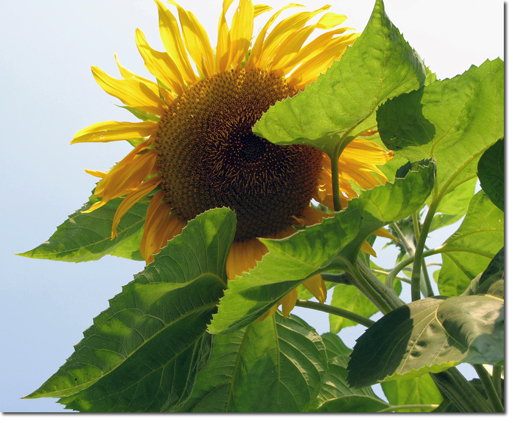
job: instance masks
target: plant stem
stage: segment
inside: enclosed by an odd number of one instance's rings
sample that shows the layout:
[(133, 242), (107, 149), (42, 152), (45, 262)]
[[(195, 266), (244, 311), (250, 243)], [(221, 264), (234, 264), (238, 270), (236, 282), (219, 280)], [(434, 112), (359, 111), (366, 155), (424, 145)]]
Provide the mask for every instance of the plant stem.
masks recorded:
[(493, 370), (492, 379), (496, 391), (500, 398), (502, 394), (502, 366), (493, 366)]
[[(391, 271), (387, 271), (376, 269), (371, 269), (373, 268), (369, 269), (374, 273), (380, 275), (388, 276), (390, 272)], [(404, 277), (396, 276), (395, 279), (397, 279), (400, 281), (406, 282), (407, 283), (411, 283), (410, 279)]]
[(366, 327), (371, 327), (374, 321), (357, 314), (344, 309), (328, 305), (320, 304), (320, 303), (303, 300), (298, 299), (296, 302), (296, 306), (316, 310), (321, 311), (342, 317), (350, 320), (360, 324)]
[(483, 365), (479, 364), (472, 365), (477, 373), (482, 383), (491, 405), (496, 412), (504, 412), (504, 408), (496, 390), (493, 385), (492, 379), (490, 375)]
[[(421, 262), (423, 279), (426, 287), (426, 292), (428, 297), (433, 297), (434, 293), (431, 285), (429, 275), (427, 271), (427, 268), (424, 257), (423, 257)], [(417, 241), (420, 236), (420, 230), (419, 213), (418, 211), (412, 214), (414, 227), (415, 237)]]
[(462, 374), (455, 368), (450, 368), (445, 371), (438, 373), (430, 373), (431, 376), (441, 393), (446, 397), (457, 407), (460, 412), (492, 412), (494, 411), (486, 400)]
[(394, 222), (390, 225), (393, 226), (393, 227), (397, 234), (403, 245), (406, 249), (409, 256), (413, 256), (414, 254), (414, 250), (411, 245), (406, 238), (399, 227), (396, 222)]
[(338, 161), (339, 155), (337, 153), (335, 159), (331, 157), (332, 185), (333, 193), (334, 211), (338, 211), (342, 210), (341, 200), (340, 196), (339, 177), (339, 165)]
[(412, 280), (411, 287), (412, 297), (412, 301), (420, 300), (420, 279), (423, 256), (425, 243), (428, 235), (431, 222), (435, 214), (438, 203), (435, 198), (430, 207), (426, 216), (422, 230), (417, 238), (417, 242), (413, 265), (412, 275), (411, 280)]
[(379, 413), (392, 412), (397, 410), (412, 409), (424, 409), (435, 410), (440, 405), (436, 404), (406, 404), (404, 405), (399, 405), (391, 406), (385, 409), (378, 411)]

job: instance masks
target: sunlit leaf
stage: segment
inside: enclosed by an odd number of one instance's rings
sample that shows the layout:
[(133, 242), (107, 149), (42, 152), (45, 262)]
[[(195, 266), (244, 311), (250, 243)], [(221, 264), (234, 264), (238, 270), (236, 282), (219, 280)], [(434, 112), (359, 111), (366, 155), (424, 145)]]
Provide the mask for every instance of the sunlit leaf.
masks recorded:
[(485, 61), (480, 67), (473, 66), (465, 73), (450, 79), (435, 82), (414, 92), (402, 95), (389, 101), (379, 108), (377, 115), (378, 127), (382, 140), (388, 148), (395, 150), (398, 157), (405, 157), (412, 161), (435, 157), (437, 162), (437, 177), (432, 198), (438, 198), (451, 191), (454, 187), (475, 177), (478, 161), (482, 154), (504, 134), (504, 65), (503, 60)]
[(319, 392), (327, 367), (326, 349), (320, 336), (306, 322), (292, 315), (286, 320), (278, 313), (271, 318), (251, 324), (245, 328), (229, 334), (215, 336), (213, 353), (210, 362), (198, 375), (192, 396), (177, 412), (189, 411), (196, 412), (295, 412), (306, 411)]
[(63, 366), (38, 389), (26, 398), (57, 397), (68, 408), (81, 411), (102, 412), (165, 411), (185, 401), (191, 392), (197, 372), (205, 365), (211, 350), (211, 336), (206, 333), (206, 327), (226, 286), (226, 259), (235, 233), (236, 221), (234, 213), (227, 208), (211, 210), (197, 217), (157, 255), (152, 263), (110, 301), (110, 307), (95, 318), (93, 326), (85, 331), (83, 340), (75, 347), (75, 351)]
[(444, 244), (443, 248), (450, 248), (456, 250), (444, 252), (442, 256), (443, 264), (438, 279), (439, 292), (443, 295), (459, 295), (464, 292), (476, 275), (484, 271), (494, 256), (504, 245), (504, 213), (492, 204), (485, 192), (481, 191), (474, 196), (469, 206), (467, 214), (460, 227)]
[(272, 142), (283, 145), (301, 143), (319, 148), (333, 158), (339, 154), (342, 146), (346, 145), (356, 136), (365, 131), (376, 127), (375, 113), (378, 106), (388, 99), (423, 86), (426, 78), (426, 70), (419, 56), (409, 45), (385, 13), (383, 1), (377, 0), (368, 24), (359, 38), (346, 52), (339, 61), (335, 61), (331, 68), (315, 82), (294, 97), (278, 103), (268, 110), (254, 128), (256, 134)]
[[(137, 250), (129, 251), (141, 236), (140, 232), (143, 228), (148, 204), (144, 202), (137, 203), (122, 217), (117, 229), (117, 236), (111, 241), (112, 222), (117, 209), (123, 198), (113, 199), (103, 206), (89, 213), (80, 213), (89, 209), (92, 204), (99, 200), (95, 196), (91, 198), (81, 209), (69, 216), (68, 220), (59, 226), (50, 239), (32, 250), (19, 254), (25, 257), (71, 262), (81, 262), (97, 260), (108, 254), (140, 260)], [(127, 247), (123, 248), (124, 243), (128, 243)]]
[[(342, 341), (339, 337), (331, 333), (326, 333), (321, 336), (328, 352), (328, 370), (323, 380), (322, 388), (317, 398), (308, 411), (325, 411), (339, 407), (344, 408), (346, 412), (359, 411), (365, 401), (371, 404), (369, 411), (375, 406), (375, 402), (378, 398), (371, 388), (366, 387), (362, 388), (351, 388), (347, 381), (347, 366), (351, 350)], [(363, 400), (359, 400), (367, 396), (367, 400)]]
[(254, 321), (268, 310), (285, 295), (309, 277), (330, 269), (345, 269), (348, 262), (356, 262), (362, 244), (368, 236), (381, 227), (393, 221), (404, 218), (422, 206), (432, 187), (434, 176), (434, 165), (430, 163), (426, 166), (421, 166), (415, 171), (408, 172), (405, 178), (397, 178), (394, 184), (389, 183), (364, 192), (360, 197), (350, 201), (347, 209), (318, 224), (305, 229), (287, 238), (279, 240), (262, 239), (269, 251), (256, 268), (231, 282), (209, 329), (210, 333), (223, 333), (244, 327)]
[[(381, 383), (382, 389), (391, 405), (426, 404), (433, 405), (437, 405), (441, 403), (443, 398), (429, 374), (424, 374), (411, 379), (386, 381)], [(429, 412), (429, 409), (417, 408), (406, 408), (397, 410), (400, 412)]]

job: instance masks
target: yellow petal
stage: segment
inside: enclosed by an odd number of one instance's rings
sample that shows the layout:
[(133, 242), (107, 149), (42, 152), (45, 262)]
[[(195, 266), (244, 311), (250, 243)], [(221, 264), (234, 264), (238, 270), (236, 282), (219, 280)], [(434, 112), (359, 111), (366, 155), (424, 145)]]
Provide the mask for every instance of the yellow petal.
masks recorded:
[(190, 85), (197, 81), (198, 79), (192, 68), (179, 28), (176, 18), (173, 15), (160, 1), (155, 0), (158, 7), (159, 17), (159, 28), (162, 41), (167, 52), (173, 61), (177, 66), (186, 83)]
[(215, 71), (215, 61), (213, 51), (206, 31), (196, 18), (193, 13), (186, 11), (173, 0), (167, 0), (176, 7), (178, 11), (183, 35), (186, 47), (190, 55), (200, 71), (206, 77), (214, 76)]
[(151, 48), (147, 42), (143, 32), (138, 29), (136, 31), (136, 43), (139, 51), (145, 62), (145, 65), (150, 72), (165, 84), (177, 95), (183, 94), (185, 88), (185, 84), (178, 68), (175, 63), (171, 59), (167, 53), (159, 52)]
[(252, 239), (242, 242), (235, 241), (232, 245), (226, 263), (227, 276), (229, 280), (234, 280), (237, 276), (241, 276), (244, 272), (248, 272), (257, 265), (257, 261), (261, 261), (263, 256), (268, 253), (267, 247), (257, 239)]
[(217, 73), (221, 73), (226, 71), (229, 69), (230, 61), (230, 48), (231, 50), (230, 36), (226, 19), (225, 15), (229, 7), (230, 7), (234, 0), (223, 0), (223, 9), (219, 19), (218, 28), (218, 37), (216, 51), (216, 65)]
[(279, 303), (278, 303), (273, 306), (266, 312), (255, 321), (260, 322), (264, 320), (268, 317), (274, 314), (277, 310), (279, 306)]
[(383, 228), (381, 228), (376, 231), (373, 233), (377, 236), (388, 238), (394, 240), (397, 244), (398, 242), (398, 241), (396, 237), (388, 231)]
[(135, 190), (126, 196), (118, 207), (114, 216), (112, 225), (111, 234), (111, 239), (114, 239), (117, 235), (117, 227), (121, 219), (137, 201), (152, 191), (158, 186), (161, 181), (160, 177), (154, 177), (149, 179), (144, 182)]
[(293, 33), (304, 27), (305, 24), (316, 15), (328, 9), (331, 6), (327, 5), (313, 12), (302, 12), (295, 14), (290, 17), (285, 19), (276, 25), (264, 42), (260, 59), (256, 62), (256, 67), (264, 68), (273, 62), (275, 54), (284, 41)]
[(133, 138), (141, 138), (149, 136), (156, 132), (158, 125), (156, 122), (136, 122), (138, 123), (126, 122), (106, 121), (91, 125), (81, 130), (75, 134), (71, 144), (86, 142), (107, 142), (121, 140), (125, 140)]
[(251, 51), (250, 56), (247, 63), (245, 67), (249, 69), (254, 68), (258, 62), (260, 62), (262, 50), (265, 38), (270, 27), (279, 16), (281, 12), (289, 8), (294, 7), (305, 7), (298, 4), (290, 4), (285, 6), (278, 11), (270, 18), (266, 24), (259, 33), (255, 41)]
[(360, 249), (361, 251), (365, 253), (374, 256), (372, 257), (377, 257), (377, 256), (375, 252), (371, 246), (366, 240), (362, 245)]
[(85, 172), (93, 176), (101, 178), (105, 177), (107, 173), (105, 172), (91, 170), (85, 169)]
[(260, 4), (258, 4), (254, 6), (254, 16), (255, 18), (264, 13), (268, 11), (272, 10), (272, 7), (266, 5)]
[[(287, 59), (289, 60), (282, 60), (280, 64), (280, 72), (282, 75), (286, 75), (300, 64), (308, 61), (327, 48), (329, 44), (333, 42), (333, 37), (343, 33), (352, 28), (343, 27), (322, 34), (306, 45), (295, 55), (290, 55)], [(354, 41), (354, 33), (344, 37), (340, 37), (345, 43), (350, 44)], [(277, 65), (273, 65), (273, 67), (277, 67)], [(339, 43), (342, 41), (336, 41)]]
[(325, 303), (327, 296), (327, 292), (326, 287), (321, 275), (319, 274), (308, 279), (302, 283), (305, 288), (321, 303)]
[(285, 319), (287, 319), (290, 313), (295, 306), (297, 301), (298, 291), (297, 287), (296, 287), (284, 297), (282, 299), (280, 302), (282, 306), (282, 312)]
[(159, 95), (159, 90), (157, 84), (153, 87), (145, 83), (134, 78), (121, 80), (113, 78), (97, 67), (92, 67), (93, 75), (100, 87), (109, 94), (116, 97), (128, 106), (137, 108), (154, 114), (160, 116), (166, 111), (164, 104)]
[(342, 40), (343, 36), (335, 39), (321, 52), (315, 55), (309, 60), (300, 65), (291, 75), (288, 79), (290, 84), (295, 86), (299, 89), (304, 89), (304, 87), (313, 81), (317, 80), (318, 76), (326, 71), (332, 64), (335, 60), (339, 60), (345, 52), (349, 44)]
[(253, 31), (254, 13), (254, 8), (251, 0), (240, 0), (239, 5), (233, 16), (230, 30), (231, 50), (231, 57), (230, 61), (233, 67), (235, 68), (239, 67), (247, 52), (250, 46)]

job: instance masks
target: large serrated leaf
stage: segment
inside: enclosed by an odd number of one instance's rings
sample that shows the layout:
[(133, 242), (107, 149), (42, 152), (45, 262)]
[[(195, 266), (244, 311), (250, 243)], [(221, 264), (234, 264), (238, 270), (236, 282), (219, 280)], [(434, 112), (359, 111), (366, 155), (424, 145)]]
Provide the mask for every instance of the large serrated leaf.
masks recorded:
[(443, 295), (459, 295), (464, 292), (476, 275), (484, 271), (493, 257), (504, 245), (504, 213), (495, 206), (484, 192), (480, 191), (473, 198), (469, 206), (466, 216), (458, 230), (443, 244), (443, 248), (448, 250), (442, 254), (443, 265), (440, 271), (438, 279), (439, 292)]
[(215, 336), (213, 353), (210, 362), (198, 375), (192, 396), (177, 412), (295, 412), (306, 411), (310, 404), (317, 396), (327, 368), (326, 350), (321, 338), (315, 331), (302, 320), (295, 316), (290, 316), (286, 321), (278, 312), (274, 317), (248, 326), (244, 329), (228, 334)]
[(475, 295), (449, 298), (436, 297), (420, 300), (398, 308), (387, 314), (372, 326), (358, 339), (349, 364), (349, 381), (352, 386), (358, 387), (370, 385), (382, 380), (408, 379), (419, 376), (428, 372), (436, 373), (464, 362), (475, 364), (489, 363), (494, 364), (504, 358), (504, 303), (502, 299), (486, 295)]
[(141, 260), (140, 254), (135, 250), (123, 249), (124, 244), (132, 245), (140, 238), (144, 223), (148, 204), (143, 202), (135, 204), (122, 218), (117, 229), (117, 236), (111, 241), (112, 222), (117, 209), (123, 199), (119, 198), (110, 201), (102, 207), (89, 213), (82, 213), (99, 199), (93, 196), (81, 209), (69, 216), (69, 219), (59, 226), (50, 239), (32, 250), (19, 254), (24, 257), (72, 262), (81, 262), (97, 260), (104, 256), (109, 254), (137, 260)]
[(191, 392), (196, 373), (205, 364), (211, 349), (211, 336), (204, 333), (226, 285), (226, 259), (234, 237), (236, 225), (235, 214), (228, 209), (215, 209), (199, 215), (155, 257), (155, 261), (151, 264), (110, 301), (110, 307), (94, 319), (94, 325), (84, 332), (84, 339), (75, 347), (75, 351), (63, 366), (46, 382), (26, 398), (59, 397), (67, 408), (81, 411), (102, 412), (165, 411), (183, 402)]
[(445, 194), (458, 185), (475, 177), (479, 157), (504, 134), (504, 64), (502, 60), (497, 59), (493, 61), (486, 61), (479, 67), (472, 66), (467, 72), (454, 78), (435, 82), (418, 90), (390, 100), (380, 107), (377, 113), (378, 128), (382, 139), (387, 147), (397, 151), (396, 155), (413, 161), (435, 157), (437, 161), (437, 179), (433, 193), (435, 199)]
[(383, 1), (377, 0), (371, 18), (361, 36), (331, 68), (315, 82), (294, 97), (278, 103), (269, 109), (254, 127), (254, 133), (274, 143), (283, 145), (300, 143), (319, 148), (333, 158), (338, 158), (341, 148), (361, 133), (376, 126), (375, 113), (378, 106), (388, 99), (423, 86), (426, 78), (426, 73), (423, 63), (417, 54), (407, 43), (385, 13)]
[[(360, 399), (367, 397), (370, 403), (374, 405), (374, 401), (379, 399), (370, 387), (358, 388), (351, 388), (347, 380), (347, 366), (351, 350), (342, 341), (339, 337), (331, 333), (325, 333), (322, 336), (328, 355), (328, 371), (324, 377), (322, 387), (317, 398), (308, 411), (323, 411), (332, 410), (336, 407), (337, 401), (344, 401), (345, 412), (360, 411), (358, 408), (351, 409), (351, 405), (361, 407), (362, 402), (353, 400), (356, 398)], [(338, 406), (342, 406), (339, 402)]]
[(406, 217), (422, 206), (431, 190), (434, 178), (434, 167), (432, 162), (426, 166), (419, 166), (417, 171), (411, 171), (403, 178), (397, 178), (394, 184), (388, 183), (368, 191), (362, 192), (361, 196), (349, 202), (347, 209), (320, 223), (305, 229), (287, 238), (279, 240), (260, 239), (269, 248), (269, 253), (265, 255), (256, 268), (231, 282), (209, 329), (214, 334), (224, 333), (242, 328), (254, 321), (268, 310), (285, 295), (309, 277), (331, 268), (345, 269), (347, 262), (356, 263), (361, 246), (367, 237), (381, 227), (393, 221)]

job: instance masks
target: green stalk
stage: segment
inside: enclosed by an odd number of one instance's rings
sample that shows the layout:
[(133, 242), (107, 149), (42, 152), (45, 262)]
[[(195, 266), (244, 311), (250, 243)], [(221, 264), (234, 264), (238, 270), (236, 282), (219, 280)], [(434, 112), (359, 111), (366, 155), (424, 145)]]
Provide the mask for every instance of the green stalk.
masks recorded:
[(357, 314), (344, 309), (332, 306), (304, 300), (297, 299), (296, 306), (316, 310), (321, 311), (342, 317), (350, 320), (360, 324), (366, 327), (371, 327), (374, 321)]
[(496, 390), (495, 389), (490, 375), (483, 365), (479, 364), (472, 365), (477, 373), (481, 381), (490, 402), (495, 412), (504, 412), (504, 408)]
[(334, 203), (334, 211), (338, 211), (342, 210), (341, 200), (340, 196), (339, 179), (339, 166), (338, 159), (340, 154), (335, 154), (336, 158), (331, 158), (332, 176), (333, 199)]
[(409, 256), (413, 256), (414, 254), (414, 250), (400, 229), (396, 222), (394, 222), (391, 224), (394, 228), (394, 229), (398, 235), (399, 239), (401, 240), (403, 245), (406, 249)]
[(446, 397), (457, 407), (460, 412), (492, 412), (494, 411), (486, 400), (462, 374), (455, 368), (449, 368), (448, 370), (438, 373), (430, 373), (431, 376), (441, 393)]
[[(424, 257), (423, 257), (421, 262), (422, 270), (423, 277), (427, 292), (427, 296), (429, 297), (433, 297), (434, 293), (431, 284)], [(419, 240), (420, 234), (419, 212), (416, 212), (414, 213), (413, 214), (413, 221), (415, 234), (415, 238)]]
[(502, 394), (502, 366), (493, 366), (493, 369), (492, 380), (494, 384), (495, 389), (499, 396), (500, 398)]

